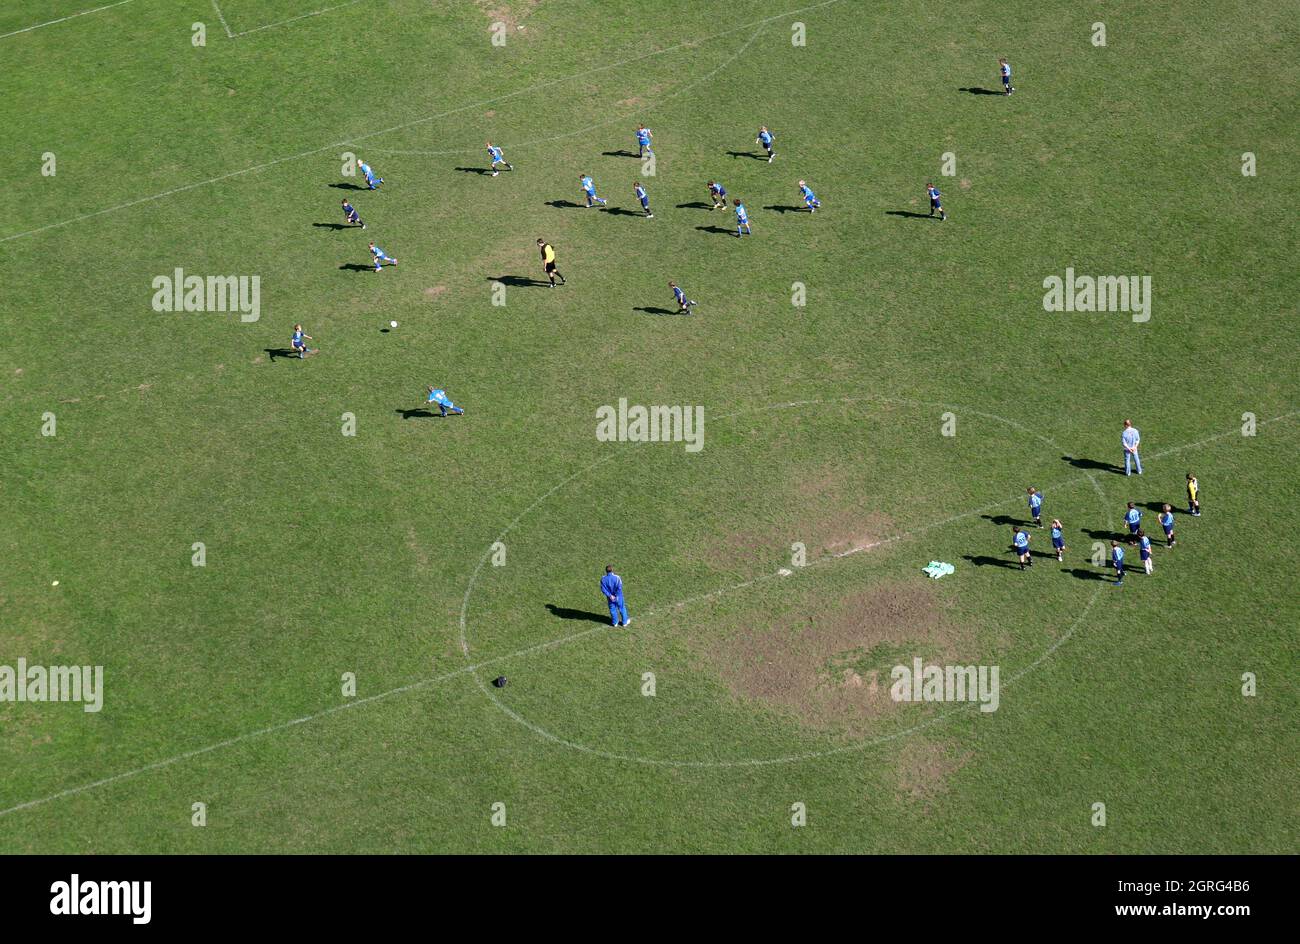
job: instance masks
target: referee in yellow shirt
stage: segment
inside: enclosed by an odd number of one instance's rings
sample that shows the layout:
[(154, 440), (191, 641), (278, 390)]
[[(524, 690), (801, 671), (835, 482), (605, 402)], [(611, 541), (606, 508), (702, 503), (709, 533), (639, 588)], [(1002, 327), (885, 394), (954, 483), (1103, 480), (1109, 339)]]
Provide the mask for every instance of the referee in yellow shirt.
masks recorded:
[(556, 287), (556, 277), (558, 276), (561, 284), (567, 283), (564, 277), (557, 269), (555, 260), (556, 256), (553, 246), (538, 237), (537, 242), (543, 263), (544, 271), (552, 288)]

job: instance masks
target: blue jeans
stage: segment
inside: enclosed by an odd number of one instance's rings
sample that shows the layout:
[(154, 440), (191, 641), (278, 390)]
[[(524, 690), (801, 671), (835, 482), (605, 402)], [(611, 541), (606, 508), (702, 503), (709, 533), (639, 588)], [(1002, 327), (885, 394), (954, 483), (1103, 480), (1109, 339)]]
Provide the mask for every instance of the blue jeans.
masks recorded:
[(628, 620), (628, 614), (626, 604), (621, 598), (618, 602), (608, 602), (612, 625), (620, 625), (620, 613), (621, 615), (621, 622), (626, 623)]
[(1126, 450), (1124, 452), (1124, 467), (1126, 476), (1130, 474), (1130, 459), (1135, 466), (1138, 474), (1142, 474), (1142, 469), (1138, 452), (1131, 453)]

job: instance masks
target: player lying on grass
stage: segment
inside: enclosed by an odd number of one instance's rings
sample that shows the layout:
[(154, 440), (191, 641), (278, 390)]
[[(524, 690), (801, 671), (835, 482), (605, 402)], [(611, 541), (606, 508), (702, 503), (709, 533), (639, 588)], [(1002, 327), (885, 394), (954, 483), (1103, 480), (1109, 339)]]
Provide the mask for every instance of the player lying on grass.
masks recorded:
[(430, 386), (426, 389), (428, 393), (427, 402), (432, 403), (436, 403), (440, 409), (440, 415), (444, 417), (450, 412), (459, 415), (465, 414), (463, 408), (457, 407), (447, 396), (444, 390)]

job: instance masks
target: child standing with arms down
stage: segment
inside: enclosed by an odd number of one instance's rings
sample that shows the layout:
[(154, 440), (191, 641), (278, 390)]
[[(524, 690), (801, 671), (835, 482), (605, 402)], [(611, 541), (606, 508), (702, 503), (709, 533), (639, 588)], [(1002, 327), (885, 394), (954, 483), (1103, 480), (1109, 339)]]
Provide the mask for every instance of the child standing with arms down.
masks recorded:
[(1175, 545), (1174, 528), (1174, 518), (1171, 506), (1165, 502), (1158, 519), (1164, 531), (1167, 547), (1171, 548)]
[(1041, 519), (1042, 511), (1042, 495), (1034, 486), (1027, 489), (1029, 496), (1028, 501), (1030, 513), (1036, 526), (1042, 528), (1042, 523)]
[(1024, 570), (1026, 566), (1032, 566), (1032, 559), (1029, 547), (1029, 537), (1028, 533), (1017, 527), (1013, 529), (1013, 548), (1018, 558), (1021, 570)]

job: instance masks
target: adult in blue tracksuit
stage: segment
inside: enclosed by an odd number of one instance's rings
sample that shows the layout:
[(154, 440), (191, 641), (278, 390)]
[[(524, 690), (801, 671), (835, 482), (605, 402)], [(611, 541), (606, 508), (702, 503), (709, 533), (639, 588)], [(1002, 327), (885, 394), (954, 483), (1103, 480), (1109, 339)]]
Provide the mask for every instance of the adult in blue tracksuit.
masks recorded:
[(630, 624), (630, 620), (624, 598), (623, 584), (620, 576), (614, 572), (613, 565), (607, 565), (605, 573), (600, 582), (600, 589), (608, 605), (613, 626), (626, 626)]

